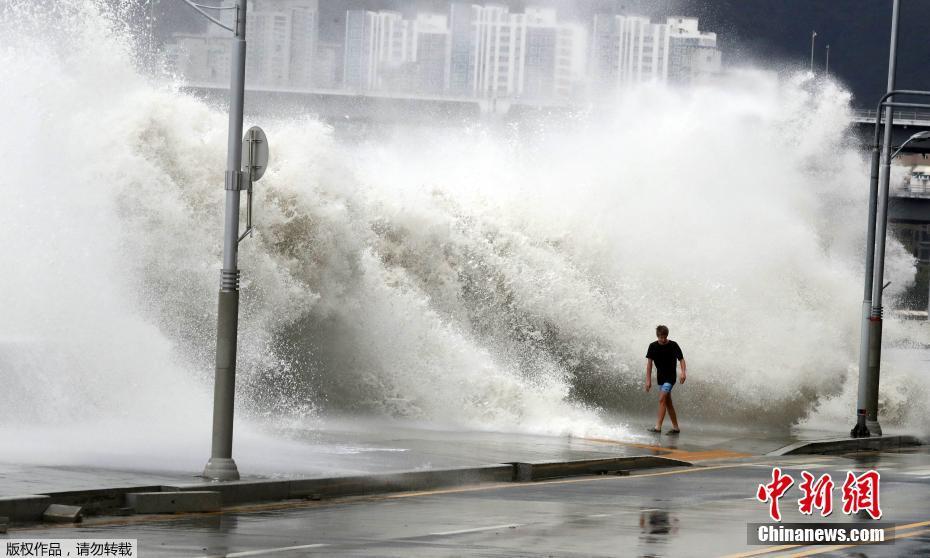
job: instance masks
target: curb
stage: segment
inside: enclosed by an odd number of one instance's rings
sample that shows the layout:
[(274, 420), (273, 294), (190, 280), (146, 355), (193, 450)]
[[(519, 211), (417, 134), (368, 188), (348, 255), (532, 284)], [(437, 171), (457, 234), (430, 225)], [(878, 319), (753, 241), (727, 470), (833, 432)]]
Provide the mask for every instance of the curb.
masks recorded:
[(162, 491), (160, 492), (134, 492), (126, 495), (127, 507), (137, 514), (182, 513), (211, 512), (220, 511), (222, 504), (221, 493), (214, 491), (192, 491), (182, 492)]
[(513, 482), (524, 482), (563, 477), (627, 472), (632, 470), (663, 467), (692, 466), (689, 462), (658, 456), (645, 456), (584, 460), (564, 462), (526, 463), (511, 463), (514, 467)]
[(904, 447), (919, 446), (923, 444), (918, 437), (907, 435), (899, 435), (895, 436), (889, 436), (862, 438), (846, 438), (798, 442), (766, 454), (772, 456), (820, 454), (838, 454), (854, 452), (893, 449)]
[(666, 467), (688, 467), (692, 463), (658, 456), (639, 456), (560, 462), (519, 463), (440, 470), (389, 473), (372, 475), (288, 480), (254, 480), (223, 482), (207, 482), (170, 486), (159, 485), (62, 492), (33, 495), (0, 497), (0, 516), (7, 516), (10, 522), (31, 523), (40, 521), (48, 505), (59, 504), (82, 507), (85, 515), (111, 514), (125, 515), (128, 510), (138, 513), (174, 513), (213, 508), (215, 501), (224, 506), (263, 502), (302, 499), (314, 500), (424, 490), (489, 483), (526, 482), (535, 480), (616, 472), (620, 474), (633, 470)]

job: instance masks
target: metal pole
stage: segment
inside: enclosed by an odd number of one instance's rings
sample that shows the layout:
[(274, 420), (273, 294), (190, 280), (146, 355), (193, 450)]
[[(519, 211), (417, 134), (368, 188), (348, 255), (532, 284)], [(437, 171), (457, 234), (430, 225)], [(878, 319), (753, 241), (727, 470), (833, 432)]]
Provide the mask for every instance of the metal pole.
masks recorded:
[(825, 75), (829, 76), (829, 59), (830, 51), (830, 47), (829, 43), (826, 47), (825, 71)]
[(877, 139), (880, 113), (876, 122), (876, 139), (872, 148), (870, 182), (870, 192), (868, 208), (868, 218), (864, 291), (861, 314), (860, 344), (859, 359), (859, 375), (856, 424), (851, 433), (851, 437), (868, 437), (870, 433), (866, 425), (866, 409), (869, 348), (869, 335), (873, 271), (875, 247), (875, 228), (879, 170), (880, 149)]
[[(876, 226), (875, 258), (872, 285), (872, 305), (869, 320), (869, 348), (865, 403), (867, 427), (871, 434), (881, 435), (882, 431), (878, 420), (878, 399), (882, 330), (882, 294), (884, 286), (884, 262), (887, 227), (888, 199), (890, 179), (891, 151), (893, 128), (893, 107), (886, 107), (882, 159), (882, 164), (880, 170)], [(887, 91), (894, 91), (895, 82), (900, 0), (894, 0), (892, 18)]]
[(216, 480), (239, 480), (238, 469), (232, 457), (233, 426), (239, 295), (239, 272), (237, 262), (240, 197), (243, 179), (241, 163), (246, 45), (246, 10), (247, 0), (240, 0), (237, 5), (234, 43), (232, 53), (227, 165), (225, 176), (226, 206), (224, 233), (223, 263), (218, 303), (217, 340), (212, 447), (211, 456), (202, 476)]
[[(881, 145), (882, 109), (904, 106), (918, 108), (930, 108), (927, 103), (904, 103), (888, 100), (897, 95), (930, 97), (930, 91), (901, 90), (899, 91), (890, 91), (883, 96), (877, 105), (872, 146), (868, 227), (867, 232), (866, 258), (860, 339), (859, 374), (856, 426), (850, 432), (851, 437), (868, 437), (870, 433), (866, 425), (868, 393), (870, 342), (872, 292), (875, 250), (875, 236)], [(914, 137), (905, 142), (899, 149), (903, 149)]]
[(810, 70), (812, 74), (813, 72), (814, 51), (815, 45), (815, 38), (817, 34), (816, 31), (812, 31), (811, 40), (811, 49), (810, 66)]

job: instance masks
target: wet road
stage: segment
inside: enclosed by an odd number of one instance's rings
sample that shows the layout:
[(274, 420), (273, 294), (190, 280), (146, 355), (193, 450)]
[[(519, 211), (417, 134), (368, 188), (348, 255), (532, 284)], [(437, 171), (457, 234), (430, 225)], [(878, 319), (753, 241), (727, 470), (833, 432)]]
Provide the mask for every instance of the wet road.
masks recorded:
[[(702, 459), (692, 468), (640, 471), (628, 476), (595, 476), (522, 484), (507, 484), (320, 502), (302, 502), (226, 509), (222, 514), (91, 519), (79, 528), (13, 530), (6, 536), (20, 538), (138, 538), (141, 556), (199, 557), (294, 556), (609, 556), (930, 556), (930, 449), (922, 449), (845, 457), (808, 456)], [(877, 468), (881, 474), (880, 497), (885, 521), (898, 525), (894, 544), (839, 548), (823, 546), (793, 547), (746, 545), (746, 523), (769, 521), (766, 505), (753, 499), (757, 486), (770, 481), (773, 464), (799, 479), (802, 468), (818, 475), (828, 472), (839, 481), (834, 496), (836, 510), (828, 520), (832, 522), (851, 522), (851, 517), (841, 513), (841, 484), (846, 472)], [(795, 485), (780, 502), (785, 522), (812, 522), (796, 509), (800, 492)]]

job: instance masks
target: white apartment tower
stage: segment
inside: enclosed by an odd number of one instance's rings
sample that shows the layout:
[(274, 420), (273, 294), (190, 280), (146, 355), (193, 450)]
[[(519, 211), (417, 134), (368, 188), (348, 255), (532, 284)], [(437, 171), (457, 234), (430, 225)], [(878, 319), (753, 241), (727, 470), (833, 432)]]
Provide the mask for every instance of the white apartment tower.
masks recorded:
[(344, 83), (347, 88), (359, 90), (378, 90), (413, 91), (438, 94), (443, 92), (446, 84), (445, 62), (449, 31), (447, 17), (439, 14), (419, 14), (415, 20), (405, 20), (400, 13), (389, 11), (348, 10), (346, 20), (346, 35), (344, 69)]
[(302, 88), (309, 87), (312, 82), (312, 69), (317, 40), (318, 17), (319, 11), (318, 0), (255, 0), (249, 5), (247, 29), (248, 53), (246, 59), (247, 65), (246, 74), (247, 82), (255, 85)]
[(664, 24), (652, 24), (648, 18), (635, 16), (613, 15), (596, 15), (594, 25), (594, 38), (592, 48), (592, 67), (595, 80), (603, 86), (620, 86), (651, 81), (666, 81), (668, 76), (669, 46), (669, 26)]
[(700, 32), (697, 18), (674, 17), (666, 19), (670, 30), (669, 81), (677, 83), (688, 83), (707, 75), (718, 74), (721, 70), (721, 53), (717, 46), (717, 38), (714, 32)]
[[(554, 9), (528, 8), (522, 13), (510, 13), (507, 7), (490, 5), (486, 6), (471, 6), (471, 24), (473, 31), (472, 53), (467, 59), (471, 73), (472, 93), (480, 97), (503, 97), (546, 100), (568, 97), (581, 80), (584, 69), (584, 30), (580, 26), (558, 23)], [(455, 68), (457, 55), (461, 65), (466, 58), (462, 54), (464, 42), (453, 36), (450, 54), (453, 79), (458, 75)], [(453, 21), (457, 9), (453, 4)]]
[(664, 23), (653, 23), (647, 18), (635, 16), (613, 15), (596, 15), (594, 23), (594, 33), (591, 52), (592, 77), (597, 85), (608, 90), (650, 81), (667, 82), (688, 82), (698, 74), (720, 72), (720, 53), (716, 46), (716, 34), (700, 32), (697, 18), (671, 17)]
[(524, 28), (519, 15), (510, 13), (505, 6), (475, 7), (474, 27), (475, 31), (473, 48), (475, 56), (474, 79), (474, 91), (481, 97), (509, 96), (515, 93), (521, 85), (518, 67), (523, 55), (524, 38)]

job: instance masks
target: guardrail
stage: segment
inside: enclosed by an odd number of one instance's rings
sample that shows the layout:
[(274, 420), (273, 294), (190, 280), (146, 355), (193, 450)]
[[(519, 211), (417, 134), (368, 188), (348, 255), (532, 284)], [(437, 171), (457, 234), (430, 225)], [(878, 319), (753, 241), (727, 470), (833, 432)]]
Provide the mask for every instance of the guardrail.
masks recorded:
[[(905, 121), (910, 123), (917, 122), (925, 122), (930, 126), (930, 112), (906, 111), (894, 111), (893, 116), (894, 122)], [(861, 121), (874, 122), (876, 118), (876, 111), (873, 109), (853, 109), (851, 112), (854, 120)]]
[(891, 195), (898, 197), (927, 198), (930, 198), (930, 183), (909, 184), (905, 182), (905, 183), (892, 188)]

